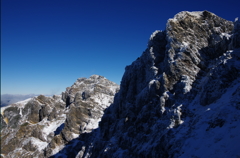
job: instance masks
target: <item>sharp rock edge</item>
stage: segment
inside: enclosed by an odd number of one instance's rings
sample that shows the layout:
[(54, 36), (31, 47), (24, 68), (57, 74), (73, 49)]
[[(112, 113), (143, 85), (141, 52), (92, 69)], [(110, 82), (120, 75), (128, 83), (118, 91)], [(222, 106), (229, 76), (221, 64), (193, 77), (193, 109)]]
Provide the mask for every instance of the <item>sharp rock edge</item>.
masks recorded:
[(98, 122), (100, 121), (104, 111), (113, 101), (114, 95), (119, 89), (118, 85), (106, 79), (105, 77), (97, 75), (93, 75), (89, 78), (79, 78), (71, 87), (67, 87), (65, 92), (60, 95), (56, 95), (49, 97), (42, 95), (9, 105), (1, 108), (1, 156), (6, 158), (11, 157), (30, 157), (28, 158), (37, 157), (39, 158), (44, 157), (49, 157), (59, 152), (68, 144), (77, 139), (79, 135), (91, 132), (93, 130), (98, 127)]
[[(56, 127), (61, 127), (63, 121), (65, 126), (57, 130), (55, 137), (43, 124), (35, 123), (39, 129), (44, 129), (38, 139), (43, 142), (38, 142), (34, 139), (25, 139), (19, 144), (24, 144), (24, 151), (30, 151), (23, 154), (19, 148), (14, 148), (14, 154), (28, 155), (31, 151), (39, 157), (75, 157), (79, 158), (100, 157), (110, 158), (115, 157), (183, 157), (239, 157), (240, 135), (240, 50), (240, 23), (237, 18), (234, 22), (228, 21), (208, 11), (192, 12), (183, 11), (168, 20), (164, 31), (155, 31), (150, 37), (147, 48), (139, 58), (126, 68), (121, 83), (119, 92), (115, 94), (113, 104), (105, 109), (99, 125), (94, 128), (88, 127), (88, 120), (85, 116), (89, 115), (88, 111), (89, 105), (84, 108), (81, 99), (91, 97), (91, 85), (82, 92), (77, 94), (74, 87), (81, 86), (77, 83), (62, 94), (63, 107), (64, 114), (58, 114), (47, 118), (53, 120), (57, 117), (67, 118), (65, 122), (60, 119), (55, 120)], [(6, 118), (11, 112), (15, 111), (25, 117), (31, 118), (31, 125), (36, 121), (34, 116), (26, 115), (30, 110), (17, 108), (10, 111), (3, 110), (5, 115), (1, 115), (1, 121), (9, 123), (18, 116), (12, 113), (13, 119)], [(15, 141), (14, 135), (10, 134), (4, 137), (5, 144)], [(43, 108), (41, 115), (45, 116), (52, 108)], [(14, 124), (7, 130), (13, 130)], [(95, 102), (102, 100), (95, 97)], [(70, 114), (78, 116), (71, 118)], [(41, 117), (43, 121), (47, 117)], [(23, 127), (22, 131), (27, 130)]]

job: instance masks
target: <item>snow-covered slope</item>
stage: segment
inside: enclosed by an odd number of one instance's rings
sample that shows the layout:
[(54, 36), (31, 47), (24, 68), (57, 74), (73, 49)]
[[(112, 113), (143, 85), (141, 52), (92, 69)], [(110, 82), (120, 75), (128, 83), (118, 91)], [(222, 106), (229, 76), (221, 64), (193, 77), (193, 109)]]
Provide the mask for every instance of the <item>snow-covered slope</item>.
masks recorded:
[[(147, 48), (139, 58), (126, 68), (121, 83), (119, 92), (117, 85), (113, 84), (102, 77), (94, 75), (87, 79), (79, 79), (62, 94), (62, 98), (55, 95), (56, 99), (40, 96), (31, 101), (31, 104), (27, 103), (22, 110), (15, 107), (7, 108), (2, 111), (1, 120), (3, 124), (2, 147), (6, 158), (13, 154), (16, 157), (50, 157), (105, 158), (146, 158), (150, 157), (157, 158), (161, 157), (165, 158), (192, 157), (198, 158), (213, 157), (221, 158), (230, 157), (240, 157), (240, 73), (240, 23), (237, 19), (233, 22), (223, 19), (208, 11), (192, 12), (183, 11), (168, 20), (164, 31), (155, 31), (150, 37)], [(26, 123), (19, 121), (20, 115)]]
[(115, 96), (114, 103), (109, 107), (105, 111), (98, 128), (90, 133), (81, 136), (58, 153), (55, 157), (61, 156), (80, 157), (103, 157), (107, 158), (120, 157), (175, 157), (197, 157), (201, 158), (210, 157), (239, 157), (240, 135), (239, 137), (240, 119), (240, 49), (240, 22), (237, 20), (233, 22), (223, 19), (208, 11), (194, 12), (183, 11), (167, 21), (166, 30), (162, 31), (155, 31), (150, 37), (147, 48), (139, 58), (130, 65), (127, 66), (120, 85), (120, 91)]
[(58, 152), (71, 140), (79, 136), (79, 134), (89, 132), (98, 127), (98, 123), (101, 119), (104, 109), (110, 105), (113, 101), (114, 94), (119, 90), (119, 86), (103, 77), (97, 75), (93, 75), (89, 78), (79, 78), (72, 86), (67, 88), (67, 90), (60, 95), (55, 95), (52, 97), (47, 97), (42, 95), (32, 98), (1, 108), (1, 156), (6, 158), (11, 157), (48, 157)]

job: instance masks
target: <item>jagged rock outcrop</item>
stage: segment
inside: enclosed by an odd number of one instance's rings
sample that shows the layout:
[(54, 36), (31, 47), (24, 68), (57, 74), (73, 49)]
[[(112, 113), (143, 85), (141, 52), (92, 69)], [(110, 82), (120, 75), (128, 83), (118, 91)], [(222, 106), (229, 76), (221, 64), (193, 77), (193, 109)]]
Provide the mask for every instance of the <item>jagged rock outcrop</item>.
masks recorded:
[(62, 98), (66, 103), (67, 112), (64, 127), (61, 132), (60, 135), (56, 135), (49, 145), (46, 149), (47, 156), (50, 156), (56, 153), (56, 147), (58, 152), (60, 145), (62, 149), (66, 142), (68, 143), (82, 134), (91, 132), (92, 130), (97, 128), (105, 109), (111, 104), (112, 104), (115, 93), (117, 93), (119, 89), (118, 85), (112, 82), (101, 76), (96, 75), (92, 75), (89, 79), (83, 78), (79, 78), (72, 86), (67, 88), (65, 92), (62, 93)]
[(94, 75), (89, 78), (79, 78), (72, 86), (67, 88), (61, 95), (55, 95), (52, 97), (48, 97), (41, 95), (1, 108), (1, 156), (6, 158), (11, 157), (25, 157), (23, 158), (32, 157), (48, 157), (58, 152), (66, 144), (73, 139), (78, 137), (80, 134), (89, 132), (98, 127), (98, 123), (101, 119), (103, 112), (113, 101), (114, 94), (119, 90), (119, 86), (103, 77), (98, 75)]
[[(19, 109), (12, 106), (10, 110), (5, 109), (1, 116), (2, 126), (6, 136), (1, 137), (5, 146), (12, 143), (16, 145), (7, 147), (9, 154), (18, 154), (24, 157), (37, 155), (39, 157), (69, 157), (86, 158), (90, 157), (97, 158), (115, 158), (119, 157), (130, 158), (161, 157), (165, 158), (186, 157), (239, 157), (240, 135), (240, 44), (240, 23), (238, 19), (233, 22), (223, 19), (208, 11), (194, 12), (183, 11), (168, 20), (165, 31), (155, 31), (150, 37), (147, 48), (139, 58), (126, 68), (121, 83), (119, 92), (115, 94), (113, 103), (111, 99), (117, 88), (99, 76), (93, 76), (88, 79), (80, 79), (63, 93), (59, 102), (53, 101), (43, 97), (33, 100), (31, 104), (36, 106), (36, 110), (27, 105)], [(64, 110), (59, 110), (53, 106), (46, 106), (36, 103), (44, 100), (57, 103)], [(54, 129), (46, 125), (48, 119), (54, 121), (58, 117), (58, 122)], [(16, 119), (21, 122), (20, 117), (23, 113), (28, 124), (16, 123)], [(37, 147), (34, 143), (40, 141), (47, 140), (45, 144)], [(32, 111), (39, 111), (39, 117), (33, 114)], [(23, 151), (18, 148), (20, 144), (24, 144)], [(104, 105), (112, 103), (108, 108)], [(13, 130), (17, 134), (9, 134)], [(94, 124), (99, 121), (99, 125)], [(26, 137), (32, 139), (22, 139)]]
[(185, 11), (179, 13), (167, 21), (166, 30), (162, 31), (155, 31), (151, 36), (147, 48), (140, 57), (129, 66), (127, 66), (121, 82), (120, 91), (115, 95), (114, 102), (111, 106), (106, 109), (98, 128), (90, 133), (81, 136), (75, 141), (80, 143), (73, 143), (65, 147), (62, 151), (55, 155), (55, 157), (71, 154), (68, 152), (71, 148), (72, 157), (103, 157), (107, 158), (120, 157), (213, 157), (236, 157), (240, 156), (238, 148), (240, 139), (238, 132), (240, 128), (240, 113), (239, 109), (240, 89), (240, 72), (239, 21), (232, 22), (221, 18), (214, 14), (208, 11), (196, 12), (189, 12)]

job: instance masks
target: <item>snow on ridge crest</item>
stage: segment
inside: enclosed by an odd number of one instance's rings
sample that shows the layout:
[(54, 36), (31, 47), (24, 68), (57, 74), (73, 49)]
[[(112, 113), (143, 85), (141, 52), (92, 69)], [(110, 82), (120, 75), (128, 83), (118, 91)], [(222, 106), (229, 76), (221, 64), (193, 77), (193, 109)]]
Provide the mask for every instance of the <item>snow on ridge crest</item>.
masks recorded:
[(191, 12), (187, 11), (184, 11), (180, 12), (173, 17), (175, 18), (170, 19), (175, 21), (180, 20), (185, 18), (185, 17), (190, 15), (196, 17), (196, 18), (200, 18), (202, 16), (203, 12), (204, 11), (195, 11)]
[[(201, 157), (202, 153), (197, 151), (198, 149), (191, 150), (187, 149), (194, 144), (195, 137), (202, 138), (206, 138), (202, 135), (210, 135), (211, 133), (222, 134), (219, 128), (228, 129), (226, 121), (212, 112), (211, 117), (206, 119), (205, 114), (198, 113), (198, 109), (205, 108), (212, 105), (225, 94), (224, 88), (231, 86), (233, 80), (239, 76), (238, 70), (234, 65), (240, 62), (235, 58), (223, 58), (223, 64), (215, 60), (228, 50), (228, 45), (231, 39), (230, 34), (233, 28), (232, 22), (223, 19), (208, 11), (192, 12), (183, 11), (177, 14), (173, 19), (169, 19), (166, 30), (153, 32), (149, 39), (148, 47), (139, 58), (126, 68), (121, 84), (121, 88), (114, 102), (106, 111), (99, 128), (99, 138), (93, 141), (94, 150), (84, 151), (86, 155), (89, 154), (93, 157), (101, 156), (114, 157), (181, 157)], [(219, 149), (212, 147), (207, 151), (204, 145), (196, 146), (205, 152), (206, 158)], [(219, 141), (222, 143), (218, 136), (213, 138), (218, 141), (212, 140), (208, 142), (213, 145)], [(232, 106), (231, 100), (227, 100), (225, 107)], [(228, 151), (220, 146), (221, 153)], [(229, 94), (237, 96), (233, 91)], [(200, 139), (197, 142), (204, 144)], [(222, 154), (217, 153), (217, 157)], [(104, 143), (100, 144), (103, 139)], [(238, 131), (230, 129), (234, 132)], [(125, 149), (123, 153), (121, 149)], [(234, 152), (239, 151), (234, 149)]]
[(190, 16), (197, 19), (202, 18), (200, 17), (204, 16), (204, 13), (208, 13), (208, 14), (216, 16), (214, 13), (210, 12), (205, 10), (206, 11), (190, 11), (192, 12), (188, 11), (182, 11), (177, 14), (172, 18), (168, 19), (171, 21), (175, 21), (174, 22), (181, 20), (182, 20), (188, 16)]
[[(78, 79), (72, 87), (68, 87), (62, 96), (66, 103), (62, 109), (66, 109), (66, 122), (60, 135), (54, 136), (57, 141), (52, 141), (45, 151), (49, 156), (54, 153), (56, 157), (134, 157), (203, 157), (221, 157), (227, 155), (231, 157), (240, 156), (238, 148), (240, 138), (238, 134), (240, 121), (239, 117), (240, 75), (240, 63), (238, 42), (239, 36), (235, 35), (236, 41), (231, 49), (227, 47), (232, 39), (231, 35), (233, 24), (207, 11), (199, 12), (179, 12), (172, 20), (178, 20), (168, 25), (174, 29), (168, 28), (164, 31), (154, 31), (149, 39), (148, 47), (141, 57), (127, 67), (121, 83), (121, 88), (111, 104), (110, 102), (114, 95), (111, 91), (116, 87), (96, 74), (89, 79), (83, 78)], [(64, 117), (59, 117), (57, 122), (49, 123), (49, 128), (43, 128), (43, 138), (48, 138), (50, 132), (62, 123)], [(222, 30), (214, 25), (207, 25), (218, 21), (226, 29)], [(63, 148), (63, 143), (56, 144), (63, 139), (71, 143)], [(218, 44), (217, 36), (222, 37), (222, 43)], [(192, 21), (196, 21), (197, 27), (192, 27)], [(202, 20), (206, 19), (206, 25), (202, 25)], [(235, 33), (239, 30), (236, 23)], [(108, 108), (102, 105), (112, 104)], [(41, 125), (46, 125), (43, 118)], [(212, 50), (213, 45), (217, 50)], [(84, 120), (79, 123), (78, 119)], [(50, 119), (54, 122), (54, 117)], [(230, 141), (226, 145), (226, 140)], [(37, 141), (37, 145), (42, 143)], [(70, 155), (74, 153), (78, 155)]]
[(156, 35), (160, 32), (162, 31), (159, 30), (155, 30), (157, 31), (154, 31), (151, 35), (149, 39), (149, 41), (153, 40)]
[(21, 155), (29, 154), (33, 157), (48, 157), (62, 150), (65, 144), (79, 136), (82, 133), (90, 132), (98, 127), (98, 123), (101, 119), (103, 112), (113, 101), (114, 94), (118, 91), (119, 86), (115, 83), (106, 79), (105, 77), (97, 75), (93, 75), (88, 78), (80, 78), (70, 87), (66, 88), (66, 91), (61, 94), (63, 95), (56, 95), (49, 97), (41, 95), (12, 104), (1, 109), (1, 126), (2, 124), (1, 132), (2, 138), (4, 137), (1, 142), (2, 148), (2, 152), (8, 158), (10, 154), (14, 157), (19, 157), (17, 149), (22, 148)]

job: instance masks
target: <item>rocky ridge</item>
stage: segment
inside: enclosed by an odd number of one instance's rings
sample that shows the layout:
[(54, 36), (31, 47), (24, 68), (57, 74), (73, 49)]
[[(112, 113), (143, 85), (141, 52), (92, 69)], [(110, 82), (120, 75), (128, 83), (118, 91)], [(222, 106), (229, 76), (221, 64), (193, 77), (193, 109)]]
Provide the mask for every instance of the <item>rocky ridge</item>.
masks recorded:
[(94, 75), (89, 78), (80, 78), (70, 87), (66, 88), (66, 91), (61, 94), (63, 95), (55, 95), (51, 97), (47, 97), (42, 95), (19, 102), (3, 108), (1, 108), (1, 156), (6, 158), (11, 157), (25, 157), (23, 158), (32, 157), (48, 157), (56, 153), (64, 147), (64, 145), (73, 139), (78, 137), (82, 133), (87, 133), (98, 127), (98, 123), (101, 119), (104, 109), (110, 105), (113, 101), (114, 94), (118, 91), (119, 87), (118, 85), (101, 76)]
[[(63, 128), (61, 120), (57, 127), (61, 128), (49, 137), (48, 145), (40, 152), (29, 152), (31, 156), (46, 157), (92, 157), (96, 158), (137, 157), (161, 157), (165, 158), (186, 157), (239, 157), (240, 135), (239, 137), (240, 125), (240, 24), (238, 18), (234, 22), (228, 21), (208, 11), (194, 12), (183, 11), (168, 20), (165, 31), (155, 31), (150, 37), (147, 48), (139, 58), (126, 68), (121, 83), (119, 92), (115, 94), (113, 103), (104, 110), (105, 104), (100, 103), (104, 108), (83, 104), (89, 101), (99, 103), (100, 100), (105, 103), (106, 94), (111, 94), (109, 88), (105, 90), (101, 88), (99, 95), (93, 97), (98, 90), (98, 85), (94, 91), (90, 82), (86, 88), (81, 86), (81, 79), (63, 93), (61, 101), (65, 112), (57, 114), (52, 118), (66, 117)], [(5, 110), (0, 119), (6, 121), (6, 116), (11, 113), (12, 120), (16, 119), (17, 115)], [(15, 141), (12, 136), (5, 136), (4, 143)], [(93, 116), (98, 116), (99, 125), (90, 122)], [(43, 109), (40, 116), (43, 120), (47, 110)], [(14, 150), (15, 154), (19, 152), (26, 157), (19, 148)], [(8, 129), (19, 128), (19, 125), (11, 125), (15, 127), (2, 129)], [(30, 115), (31, 120), (36, 121), (35, 117)], [(31, 142), (26, 147), (32, 147)], [(26, 151), (35, 151), (31, 148)], [(99, 113), (103, 114), (102, 118)]]
[(239, 157), (240, 155), (238, 148), (240, 137), (237, 133), (240, 129), (240, 113), (239, 109), (240, 103), (240, 49), (239, 45), (240, 41), (240, 23), (236, 18), (235, 22), (228, 21), (208, 11), (194, 12), (183, 11), (174, 16), (174, 18), (168, 20), (165, 31), (155, 31), (150, 37), (147, 48), (139, 58), (130, 65), (126, 67), (121, 83), (119, 92), (115, 96), (113, 104), (106, 109), (100, 123), (98, 128), (85, 135), (81, 135), (76, 141), (81, 143), (73, 143), (67, 146), (53, 157), (68, 157), (72, 150), (76, 152), (69, 157), (102, 157), (106, 158), (123, 157), (212, 157)]

